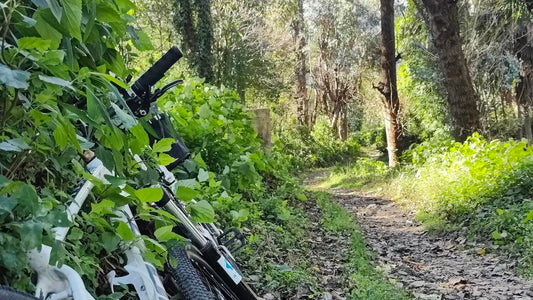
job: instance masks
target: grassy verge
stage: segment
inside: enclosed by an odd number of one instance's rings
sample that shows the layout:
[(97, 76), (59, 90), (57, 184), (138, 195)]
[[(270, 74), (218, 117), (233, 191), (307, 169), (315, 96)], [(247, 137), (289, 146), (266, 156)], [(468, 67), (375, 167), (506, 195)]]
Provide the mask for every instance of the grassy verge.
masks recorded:
[(316, 200), (322, 211), (321, 225), (330, 234), (340, 236), (344, 236), (348, 235), (350, 237), (349, 262), (345, 267), (346, 269), (344, 273), (348, 280), (351, 286), (350, 299), (412, 299), (406, 292), (398, 288), (392, 283), (384, 279), (380, 271), (377, 270), (372, 263), (372, 254), (368, 251), (359, 227), (355, 219), (341, 206), (333, 201), (328, 193), (321, 192), (315, 192)]
[[(254, 280), (254, 286), (261, 296), (270, 294), (277, 299), (288, 299), (296, 296), (312, 298), (322, 298), (327, 287), (323, 286), (323, 281), (316, 263), (312, 261), (313, 242), (317, 240), (316, 231), (317, 222), (323, 235), (337, 239), (348, 239), (349, 246), (343, 259), (344, 263), (341, 274), (342, 289), (349, 299), (409, 299), (408, 295), (385, 279), (379, 271), (372, 265), (372, 256), (367, 250), (363, 237), (355, 220), (343, 207), (333, 202), (329, 194), (322, 192), (310, 192), (307, 200), (289, 202), (290, 217), (282, 219), (266, 216), (259, 222), (254, 224), (250, 230), (253, 234), (241, 261), (245, 262), (245, 268)], [(323, 245), (326, 250), (329, 245)]]
[(330, 175), (317, 186), (325, 188), (337, 187), (359, 189), (388, 197), (417, 212), (417, 219), (423, 223), (428, 230), (442, 232), (462, 230), (470, 241), (482, 242), (485, 246), (474, 250), (483, 253), (494, 251), (518, 258), (521, 273), (530, 278), (533, 274), (533, 184), (533, 148), (524, 141), (487, 141), (475, 134), (465, 143), (457, 143), (438, 149), (429, 145), (423, 145), (411, 152), (413, 163), (394, 170), (388, 169), (383, 163), (366, 159), (361, 159), (351, 166), (333, 168)]

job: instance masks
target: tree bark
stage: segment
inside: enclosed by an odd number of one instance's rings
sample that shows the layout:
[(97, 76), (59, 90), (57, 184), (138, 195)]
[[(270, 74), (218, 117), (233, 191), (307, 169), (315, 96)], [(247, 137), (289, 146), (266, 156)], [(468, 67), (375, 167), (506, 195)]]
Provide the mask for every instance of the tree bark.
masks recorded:
[(389, 160), (389, 167), (395, 167), (398, 161), (397, 152), (400, 134), (399, 118), (399, 99), (397, 91), (397, 86), (395, 44), (394, 19), (394, 0), (381, 0), (381, 64), (382, 70), (380, 83), (377, 87), (378, 91), (382, 94), (382, 102), (384, 110), (384, 115), (386, 131), (388, 156)]
[(460, 37), (460, 30), (458, 18), (458, 9), (456, 0), (422, 0), (428, 16), (429, 20), (428, 28), (432, 36), (432, 40), (436, 49), (439, 60), (439, 65), (444, 77), (444, 85), (447, 91), (447, 97), (453, 132), (454, 137), (459, 141), (464, 141), (471, 134), (480, 129), (480, 114), (477, 107), (478, 97), (474, 90), (464, 54)]
[(296, 47), (296, 67), (295, 72), (297, 83), (297, 91), (296, 95), (297, 99), (297, 113), (298, 123), (301, 125), (310, 126), (309, 113), (309, 103), (307, 95), (306, 75), (307, 73), (306, 55), (305, 50), (307, 44), (304, 33), (305, 28), (304, 17), (303, 0), (298, 0), (298, 16), (294, 23), (294, 36)]
[(520, 111), (524, 113), (520, 116), (523, 117), (521, 131), (521, 137), (528, 139), (530, 143), (533, 142), (533, 135), (531, 127), (531, 106), (533, 102), (533, 24), (529, 23), (524, 25), (517, 33), (515, 44), (515, 51), (521, 65), (519, 77), (519, 81), (516, 87), (516, 98), (519, 112)]

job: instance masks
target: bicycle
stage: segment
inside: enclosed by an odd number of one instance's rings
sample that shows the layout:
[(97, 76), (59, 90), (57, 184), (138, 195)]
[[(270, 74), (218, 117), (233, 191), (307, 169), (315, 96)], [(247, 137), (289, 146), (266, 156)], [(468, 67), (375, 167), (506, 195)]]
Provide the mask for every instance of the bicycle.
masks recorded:
[[(158, 272), (154, 266), (144, 260), (141, 254), (145, 246), (142, 240), (129, 244), (124, 252), (128, 260), (124, 268), (129, 274), (120, 276), (114, 271), (107, 273), (112, 292), (115, 285), (132, 285), (141, 300), (169, 300), (169, 294), (180, 293), (186, 299), (204, 300), (213, 299), (241, 299), (248, 300), (259, 299), (254, 292), (243, 280), (243, 276), (231, 254), (244, 246), (246, 241), (244, 235), (234, 227), (224, 232), (212, 224), (193, 224), (183, 203), (174, 195), (176, 180), (172, 171), (190, 156), (189, 150), (178, 136), (167, 154), (176, 160), (167, 167), (158, 165), (159, 181), (156, 187), (163, 189), (163, 197), (152, 206), (163, 209), (172, 215), (179, 221), (175, 228), (175, 232), (188, 239), (189, 243), (181, 247), (169, 249), (169, 254), (178, 262), (175, 267), (167, 263), (164, 271)], [(130, 92), (122, 87), (116, 86), (123, 96), (128, 107), (136, 118), (141, 118), (151, 113), (154, 117), (149, 121), (156, 136), (151, 136), (151, 145), (160, 139), (172, 137), (170, 123), (166, 115), (159, 113), (155, 104), (156, 100), (183, 81), (176, 80), (152, 92), (152, 88), (182, 56), (181, 50), (174, 46), (132, 84)], [(95, 299), (87, 291), (80, 275), (69, 266), (49, 265), (51, 247), (42, 244), (41, 250), (34, 249), (28, 254), (30, 265), (36, 272), (38, 277), (34, 297), (0, 285), (0, 299), (20, 300), (37, 299), (53, 300), (58, 299), (90, 300)], [(72, 203), (67, 207), (67, 214), (70, 221), (75, 219), (94, 186), (93, 181), (87, 180), (80, 183), (75, 190)], [(151, 234), (150, 228), (139, 227), (130, 206), (125, 205), (113, 210), (119, 220), (126, 223), (137, 238), (142, 234)], [(83, 154), (87, 171), (96, 179), (106, 183), (106, 175), (113, 175), (92, 152), (88, 151)], [(56, 240), (63, 241), (71, 227), (58, 227), (53, 229)], [(141, 168), (147, 168), (139, 156), (135, 154), (135, 159)], [(125, 197), (129, 195), (123, 191)]]

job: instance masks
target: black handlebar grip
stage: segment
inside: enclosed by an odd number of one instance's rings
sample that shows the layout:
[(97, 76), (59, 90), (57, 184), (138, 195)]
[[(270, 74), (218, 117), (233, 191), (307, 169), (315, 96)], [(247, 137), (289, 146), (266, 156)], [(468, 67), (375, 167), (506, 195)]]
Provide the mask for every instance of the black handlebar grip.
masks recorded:
[(164, 76), (165, 72), (183, 56), (179, 48), (174, 46), (165, 54), (136, 81), (134, 83), (131, 87), (133, 91), (137, 96), (142, 97), (145, 93), (149, 91), (150, 87), (154, 85)]

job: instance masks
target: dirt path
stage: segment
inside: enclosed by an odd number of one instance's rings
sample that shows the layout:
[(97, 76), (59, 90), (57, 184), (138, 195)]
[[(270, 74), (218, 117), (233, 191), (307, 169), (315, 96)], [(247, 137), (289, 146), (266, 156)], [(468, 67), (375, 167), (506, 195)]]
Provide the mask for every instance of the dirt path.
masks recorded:
[[(330, 192), (337, 196), (337, 201), (357, 216), (367, 243), (376, 254), (378, 263), (383, 270), (386, 276), (396, 281), (399, 285), (412, 292), (417, 299), (533, 299), (533, 281), (528, 281), (516, 276), (514, 267), (515, 263), (504, 258), (489, 254), (481, 255), (475, 251), (463, 250), (464, 238), (457, 236), (440, 237), (428, 234), (420, 224), (413, 220), (413, 215), (391, 201), (358, 194), (354, 191), (331, 188)], [(324, 171), (307, 178), (307, 183), (315, 181), (324, 175)]]

